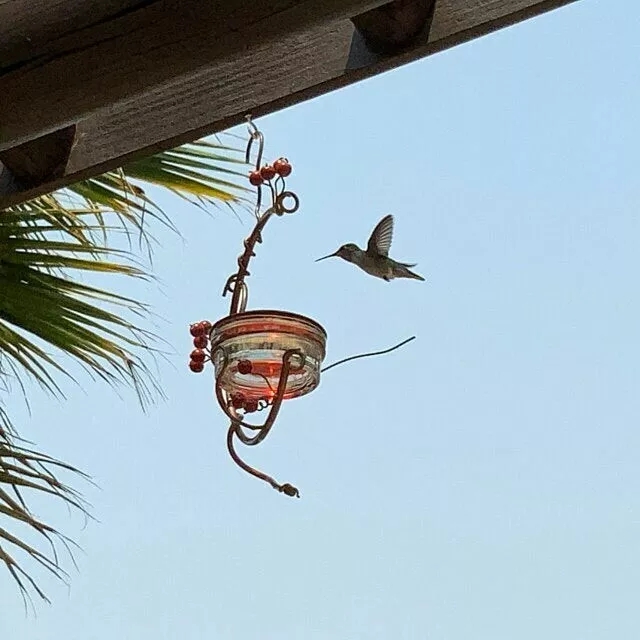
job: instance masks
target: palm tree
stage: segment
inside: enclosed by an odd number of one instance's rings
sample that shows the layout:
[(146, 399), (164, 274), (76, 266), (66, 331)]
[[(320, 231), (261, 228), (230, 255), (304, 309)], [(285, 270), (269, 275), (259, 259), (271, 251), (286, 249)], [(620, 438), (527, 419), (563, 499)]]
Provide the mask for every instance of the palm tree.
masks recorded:
[[(86, 506), (78, 492), (58, 478), (59, 473), (81, 474), (73, 467), (41, 453), (21, 439), (8, 414), (5, 402), (7, 392), (15, 385), (25, 393), (24, 379), (32, 379), (52, 395), (61, 396), (60, 379), (73, 377), (63, 358), (77, 362), (93, 377), (110, 385), (132, 386), (143, 407), (161, 392), (146, 362), (157, 350), (158, 339), (143, 326), (150, 310), (141, 302), (83, 282), (78, 276), (104, 273), (132, 278), (151, 278), (151, 274), (140, 265), (140, 249), (150, 250), (149, 220), (175, 228), (139, 183), (158, 185), (200, 206), (210, 203), (233, 206), (242, 200), (240, 177), (246, 176), (243, 157), (219, 142), (197, 142), (132, 163), (125, 167), (0, 212), (0, 385), (0, 463), (0, 559), (16, 582), (26, 602), (33, 592), (46, 600), (46, 596), (24, 564), (25, 558), (34, 561), (61, 579), (67, 578), (57, 552), (61, 547), (71, 551), (72, 542), (30, 511), (27, 498), (35, 493), (51, 495), (86, 514)], [(38, 533), (44, 545), (29, 543), (15, 531)]]

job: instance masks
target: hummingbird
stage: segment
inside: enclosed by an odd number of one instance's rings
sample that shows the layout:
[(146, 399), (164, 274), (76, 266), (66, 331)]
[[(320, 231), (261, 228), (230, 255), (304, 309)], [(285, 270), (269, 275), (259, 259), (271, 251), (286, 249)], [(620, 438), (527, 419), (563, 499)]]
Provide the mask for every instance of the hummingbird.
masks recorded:
[(389, 214), (380, 220), (374, 229), (368, 241), (366, 250), (360, 249), (356, 244), (350, 243), (343, 245), (335, 252), (316, 260), (316, 262), (331, 257), (339, 257), (354, 264), (372, 276), (378, 277), (388, 282), (396, 278), (410, 278), (424, 281), (423, 277), (409, 270), (417, 264), (400, 263), (387, 256), (392, 242), (394, 221), (393, 216)]

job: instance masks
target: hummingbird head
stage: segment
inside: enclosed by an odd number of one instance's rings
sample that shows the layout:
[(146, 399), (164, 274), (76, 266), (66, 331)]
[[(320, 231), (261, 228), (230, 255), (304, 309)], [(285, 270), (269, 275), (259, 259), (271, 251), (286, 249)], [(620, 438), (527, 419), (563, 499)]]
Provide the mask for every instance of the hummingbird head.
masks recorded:
[(354, 257), (361, 251), (358, 246), (352, 243), (347, 243), (349, 244), (342, 245), (338, 250), (333, 253), (316, 260), (316, 262), (323, 260), (330, 257), (339, 257), (347, 261), (352, 262), (354, 261)]

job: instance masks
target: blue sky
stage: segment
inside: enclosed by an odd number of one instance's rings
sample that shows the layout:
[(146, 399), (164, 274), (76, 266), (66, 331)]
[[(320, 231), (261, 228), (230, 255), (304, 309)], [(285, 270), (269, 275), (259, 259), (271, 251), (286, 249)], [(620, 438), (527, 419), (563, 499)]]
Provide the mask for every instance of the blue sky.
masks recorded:
[[(188, 322), (225, 315), (228, 301), (218, 296), (251, 225), (220, 209), (209, 217), (180, 201), (162, 196), (184, 239), (160, 230), (154, 266), (162, 284), (143, 292), (163, 319), (162, 334), (176, 349), (159, 373), (168, 399), (143, 416), (129, 396), (123, 401), (89, 381), (62, 405), (33, 391), (31, 418), (23, 417), (22, 432), (43, 449), (90, 472), (100, 488), (84, 487), (98, 521), (84, 525), (57, 505), (43, 505), (41, 513), (83, 545), (70, 589), (42, 577), (53, 603), (26, 617), (14, 583), (4, 574), (0, 579), (0, 636), (25, 640), (201, 640), (352, 640), (356, 639), (503, 640), (624, 640), (638, 637), (640, 589), (639, 361), (640, 131), (639, 6), (630, 0), (591, 1), (578, 3), (260, 120), (269, 157), (288, 156), (295, 166), (289, 183), (302, 198), (298, 214), (270, 222), (250, 276), (250, 308), (282, 308), (312, 316), (328, 329), (328, 362), (354, 353), (387, 347), (415, 333), (418, 340), (389, 356), (356, 362), (327, 373), (315, 393), (287, 404), (267, 441), (246, 455), (251, 462), (300, 488), (302, 500), (289, 500), (237, 470), (225, 452), (225, 422), (213, 398), (211, 376), (187, 372)], [(375, 223), (387, 212), (397, 217), (392, 257), (417, 264), (428, 282), (375, 280), (340, 260), (312, 262), (349, 240), (363, 245)]]

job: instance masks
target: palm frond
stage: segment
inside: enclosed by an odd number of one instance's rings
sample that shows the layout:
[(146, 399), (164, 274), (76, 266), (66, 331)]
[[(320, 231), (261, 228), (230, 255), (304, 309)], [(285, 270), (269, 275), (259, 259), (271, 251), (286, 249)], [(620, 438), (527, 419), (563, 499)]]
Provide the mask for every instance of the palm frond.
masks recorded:
[[(130, 264), (127, 253), (94, 242), (90, 244), (77, 239), (73, 232), (67, 240), (48, 237), (56, 232), (25, 232), (25, 227), (10, 215), (6, 219), (0, 215), (0, 285), (4, 294), (0, 298), (0, 351), (14, 364), (18, 364), (48, 390), (60, 392), (52, 373), (67, 373), (60, 361), (45, 350), (43, 344), (54, 346), (63, 354), (70, 355), (92, 373), (111, 383), (119, 379), (133, 383), (131, 363), (135, 361), (134, 350), (148, 351), (151, 334), (124, 317), (128, 311), (143, 314), (149, 310), (141, 303), (76, 281), (69, 276), (75, 272), (115, 274), (139, 278), (149, 277), (144, 271)], [(139, 363), (136, 373), (145, 371)], [(104, 302), (115, 310), (105, 310)], [(102, 304), (96, 304), (98, 298)]]
[[(244, 184), (247, 166), (239, 150), (216, 143), (205, 141), (198, 141), (130, 163), (121, 169), (70, 186), (68, 190), (79, 196), (89, 205), (98, 204), (119, 213), (136, 226), (143, 222), (143, 216), (147, 213), (175, 230), (175, 223), (157, 205), (140, 185), (144, 183), (164, 188), (193, 203), (239, 203), (249, 191)], [(221, 179), (222, 174), (229, 179)]]
[[(25, 494), (44, 494), (54, 497), (88, 517), (88, 506), (77, 492), (58, 478), (58, 472), (75, 474), (89, 480), (88, 476), (71, 466), (44, 454), (20, 445), (6, 427), (0, 427), (0, 515), (4, 521), (0, 529), (0, 560), (16, 582), (26, 605), (33, 592), (47, 602), (47, 596), (23, 565), (24, 559), (28, 558), (65, 582), (68, 574), (62, 568), (58, 547), (63, 547), (73, 563), (72, 541), (34, 515), (27, 506)], [(32, 543), (27, 543), (18, 534), (25, 531), (25, 527), (42, 538), (48, 550), (41, 551)], [(7, 527), (19, 530), (14, 534)]]
[[(107, 214), (116, 214), (116, 226), (124, 231), (130, 239), (135, 235), (148, 249), (152, 240), (146, 221), (150, 218), (177, 232), (175, 221), (165, 213), (142, 186), (146, 184), (165, 189), (194, 204), (227, 205), (243, 204), (250, 191), (245, 185), (247, 170), (243, 151), (221, 143), (202, 140), (133, 162), (120, 169), (69, 186), (61, 190), (13, 207), (7, 211), (45, 216), (52, 226), (57, 226), (66, 232), (97, 238), (96, 233), (102, 232), (101, 242), (107, 242), (104, 232)], [(39, 220), (34, 226), (38, 226), (43, 222)]]
[[(137, 235), (140, 249), (145, 242), (149, 258), (152, 238), (146, 220), (157, 221), (177, 231), (175, 221), (163, 212), (143, 185), (163, 188), (201, 207), (205, 204), (238, 204), (244, 202), (246, 169), (242, 152), (217, 142), (200, 141), (132, 163), (125, 167), (0, 212), (0, 384), (8, 391), (8, 381), (15, 378), (24, 392), (23, 377), (32, 378), (51, 393), (62, 395), (61, 378), (76, 379), (68, 365), (74, 362), (95, 378), (100, 379), (112, 386), (127, 385), (134, 389), (143, 407), (161, 392), (144, 358), (157, 353), (158, 338), (139, 324), (151, 313), (145, 304), (127, 297), (95, 285), (96, 279), (118, 276), (145, 280), (152, 276), (137, 261), (132, 238)], [(46, 600), (46, 596), (19, 559), (26, 556), (62, 580), (67, 579), (57, 556), (57, 544), (70, 550), (68, 540), (30, 512), (25, 495), (50, 495), (86, 513), (84, 503), (75, 491), (55, 478), (54, 470), (78, 473), (74, 468), (19, 444), (17, 434), (10, 430), (4, 403), (0, 398), (0, 558), (26, 599), (33, 592)], [(10, 530), (12, 524), (37, 533), (48, 544), (48, 553)]]

